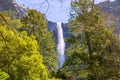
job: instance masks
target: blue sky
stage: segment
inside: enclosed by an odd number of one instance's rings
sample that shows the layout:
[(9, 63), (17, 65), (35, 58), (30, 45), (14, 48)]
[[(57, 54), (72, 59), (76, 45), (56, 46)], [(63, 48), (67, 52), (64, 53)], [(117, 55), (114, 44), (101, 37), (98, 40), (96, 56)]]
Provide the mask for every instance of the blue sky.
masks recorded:
[[(46, 18), (50, 21), (55, 22), (60, 22), (67, 23), (69, 18), (70, 6), (70, 0), (63, 0), (65, 1), (61, 0), (48, 0), (49, 2), (49, 4), (45, 2), (43, 1), (45, 0), (16, 0), (18, 4), (22, 4), (20, 5), (24, 4), (24, 5), (29, 7), (32, 8), (36, 9), (40, 11), (41, 11), (41, 12), (46, 14)], [(95, 2), (96, 4), (103, 1), (107, 1), (105, 0), (95, 0)], [(63, 1), (62, 3), (61, 5), (61, 1)], [(110, 0), (113, 1), (115, 0)]]

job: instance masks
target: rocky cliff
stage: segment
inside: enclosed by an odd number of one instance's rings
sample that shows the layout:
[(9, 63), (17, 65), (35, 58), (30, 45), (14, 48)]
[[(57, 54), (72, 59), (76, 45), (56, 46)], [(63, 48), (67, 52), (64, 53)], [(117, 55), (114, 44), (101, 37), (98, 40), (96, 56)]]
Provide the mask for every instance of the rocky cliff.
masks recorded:
[(0, 0), (0, 11), (7, 11), (12, 10), (10, 11), (15, 11), (15, 12), (17, 16), (18, 17), (22, 17), (23, 15), (26, 11), (26, 9), (21, 6), (19, 6), (16, 2), (16, 0)]
[(101, 11), (104, 15), (105, 13), (106, 18), (106, 22), (107, 26), (115, 25), (114, 33), (118, 35), (119, 38), (120, 36), (120, 0), (117, 0), (113, 2), (109, 2), (107, 1), (99, 3), (98, 5), (101, 9)]

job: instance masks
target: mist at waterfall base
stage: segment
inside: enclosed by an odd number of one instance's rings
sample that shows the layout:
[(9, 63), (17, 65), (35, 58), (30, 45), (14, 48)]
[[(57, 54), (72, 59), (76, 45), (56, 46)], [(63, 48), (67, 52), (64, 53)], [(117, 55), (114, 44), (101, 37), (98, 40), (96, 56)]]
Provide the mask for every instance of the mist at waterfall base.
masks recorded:
[(65, 48), (65, 44), (63, 36), (62, 23), (61, 22), (57, 22), (57, 26), (56, 26), (58, 34), (57, 33), (58, 39), (56, 40), (58, 40), (57, 44), (58, 58), (58, 67), (61, 68), (65, 60), (65, 54), (64, 56)]

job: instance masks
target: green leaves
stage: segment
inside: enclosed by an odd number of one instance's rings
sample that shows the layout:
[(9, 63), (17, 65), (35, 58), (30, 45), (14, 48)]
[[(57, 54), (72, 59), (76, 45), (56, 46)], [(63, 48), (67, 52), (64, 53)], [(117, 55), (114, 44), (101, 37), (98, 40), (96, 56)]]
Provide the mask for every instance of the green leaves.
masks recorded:
[[(4, 20), (0, 15), (0, 70), (1, 70), (8, 73), (9, 75), (8, 77), (7, 74), (1, 73), (0, 78), (3, 80), (7, 79), (8, 78), (10, 80), (49, 80), (48, 77), (48, 75), (51, 79), (53, 77), (52, 72), (52, 71), (56, 70), (57, 66), (57, 54), (55, 50), (55, 44), (53, 39), (52, 32), (48, 32), (47, 29), (47, 22), (44, 17), (44, 15), (39, 12), (38, 12), (35, 10), (29, 10), (27, 14), (25, 14), (21, 20), (17, 19), (14, 19), (11, 15), (11, 18), (5, 11), (4, 13), (6, 14), (1, 13), (4, 18)], [(59, 80), (61, 79), (56, 79), (54, 78), (50, 80)], [(7, 27), (8, 25), (9, 23), (9, 27)]]
[(91, 2), (90, 0), (88, 1), (83, 1), (75, 2), (74, 6), (76, 6), (75, 11), (77, 7), (77, 15), (75, 19), (70, 21), (70, 31), (72, 32), (73, 36), (69, 41), (70, 41), (71, 45), (67, 51), (67, 59), (62, 69), (63, 69), (64, 73), (60, 72), (66, 77), (72, 76), (74, 79), (87, 80), (102, 80), (111, 79), (116, 80), (114, 79), (119, 79), (119, 75), (118, 75), (120, 70), (119, 68), (120, 64), (120, 61), (116, 61), (120, 59), (120, 45), (120, 41), (113, 33), (112, 28), (108, 27), (106, 27), (104, 19), (104, 16), (101, 15), (99, 11), (100, 11), (99, 8), (97, 8), (91, 4)]
[(0, 80), (7, 80), (9, 77), (10, 76), (6, 73), (2, 71), (0, 71)]
[(27, 35), (34, 35), (38, 43), (40, 53), (43, 55), (43, 62), (47, 67), (50, 72), (54, 70), (56, 70), (57, 66), (57, 52), (55, 50), (55, 43), (53, 39), (52, 32), (48, 32), (47, 29), (47, 22), (44, 17), (44, 15), (39, 12), (38, 12), (35, 10), (29, 10), (27, 14), (25, 15), (24, 16), (21, 20), (23, 24), (23, 28), (22, 26), (19, 30), (25, 31), (29, 34)]
[(47, 78), (48, 76), (46, 68), (43, 64), (42, 57), (39, 52), (38, 49), (37, 41), (32, 37), (32, 38), (28, 36), (26, 32), (22, 32), (20, 35), (16, 30), (15, 33), (13, 31), (6, 29), (5, 25), (3, 28), (1, 25), (0, 30), (1, 35), (0, 38), (0, 44), (1, 42), (2, 46), (0, 46), (0, 69), (6, 72), (10, 75), (10, 79), (9, 77), (10, 80), (16, 79), (15, 80), (34, 80), (38, 79), (45, 80), (49, 79)]

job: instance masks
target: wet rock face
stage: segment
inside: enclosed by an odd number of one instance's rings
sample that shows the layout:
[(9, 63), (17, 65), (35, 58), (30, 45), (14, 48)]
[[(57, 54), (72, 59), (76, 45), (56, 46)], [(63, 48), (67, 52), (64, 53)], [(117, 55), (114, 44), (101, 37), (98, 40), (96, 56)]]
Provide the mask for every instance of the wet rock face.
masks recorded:
[(18, 18), (22, 17), (23, 15), (26, 11), (26, 9), (25, 9), (21, 6), (19, 6), (16, 2), (16, 0), (0, 0), (0, 11), (9, 11), (7, 10), (15, 11), (15, 13), (16, 13)]

